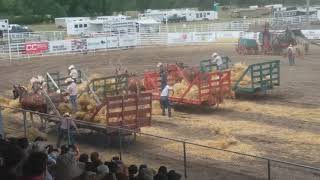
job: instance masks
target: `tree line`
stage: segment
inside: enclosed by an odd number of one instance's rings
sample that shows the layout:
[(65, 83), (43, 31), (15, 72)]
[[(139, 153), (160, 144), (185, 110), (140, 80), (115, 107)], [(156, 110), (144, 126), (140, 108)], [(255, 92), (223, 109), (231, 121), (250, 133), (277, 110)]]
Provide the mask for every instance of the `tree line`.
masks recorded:
[[(110, 15), (114, 12), (135, 11), (143, 11), (146, 9), (163, 9), (176, 8), (197, 7), (202, 10), (207, 10), (212, 9), (214, 1), (223, 6), (235, 6), (242, 7), (250, 5), (263, 5), (275, 3), (281, 3), (285, 4), (289, 3), (294, 4), (305, 4), (304, 0), (214, 0), (142, 0), (0, 0), (0, 17), (5, 18), (9, 18), (10, 22), (14, 23), (27, 24), (44, 22), (49, 21), (56, 17), (75, 16), (91, 16), (89, 17), (104, 15)], [(320, 1), (318, 0), (311, 0), (311, 3)]]

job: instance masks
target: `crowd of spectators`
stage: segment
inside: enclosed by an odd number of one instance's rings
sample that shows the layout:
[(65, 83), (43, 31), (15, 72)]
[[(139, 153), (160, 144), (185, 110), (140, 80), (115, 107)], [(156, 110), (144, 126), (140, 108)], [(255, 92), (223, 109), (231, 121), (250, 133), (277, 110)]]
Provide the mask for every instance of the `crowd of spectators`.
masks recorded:
[(44, 138), (36, 138), (32, 143), (26, 138), (12, 138), (8, 139), (0, 139), (0, 179), (7, 180), (181, 180), (181, 175), (173, 170), (168, 171), (166, 167), (162, 166), (156, 171), (144, 164), (139, 166), (135, 165), (126, 166), (126, 164), (117, 156), (113, 157), (108, 161), (104, 161), (98, 152), (92, 152), (91, 154), (81, 153), (76, 145), (64, 145), (59, 148), (55, 148), (51, 145), (48, 145)]

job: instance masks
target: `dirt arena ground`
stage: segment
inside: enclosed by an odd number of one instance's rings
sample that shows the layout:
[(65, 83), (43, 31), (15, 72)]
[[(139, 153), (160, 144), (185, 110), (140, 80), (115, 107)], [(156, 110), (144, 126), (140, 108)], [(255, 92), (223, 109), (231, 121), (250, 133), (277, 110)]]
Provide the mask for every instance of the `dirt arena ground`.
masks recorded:
[[(234, 50), (234, 45), (216, 44), (214, 45), (169, 47), (148, 48), (112, 51), (97, 54), (35, 58), (31, 60), (20, 60), (10, 64), (5, 61), (0, 62), (0, 94), (8, 96), (13, 83), (26, 84), (32, 76), (49, 72), (66, 72), (68, 65), (72, 64), (90, 74), (96, 73), (108, 75), (112, 73), (116, 63), (120, 63), (127, 67), (130, 72), (142, 73), (146, 70), (155, 68), (156, 62), (171, 62), (182, 61), (187, 64), (197, 65), (200, 60), (209, 58), (210, 54), (215, 51), (230, 57), (233, 63), (241, 61), (250, 64), (272, 60), (281, 60), (281, 86), (276, 88), (263, 97), (235, 100), (227, 100), (218, 108), (208, 112), (199, 113), (175, 112), (173, 118), (154, 116), (152, 126), (141, 130), (146, 133), (185, 140), (191, 142), (224, 149), (308, 165), (320, 167), (320, 80), (320, 48), (312, 47), (308, 56), (296, 59), (296, 66), (290, 67), (286, 58), (275, 56), (238, 56)], [(191, 147), (187, 147), (190, 158), (189, 170), (192, 172), (203, 171), (203, 179), (212, 179), (210, 177), (229, 179), (264, 179), (266, 174), (261, 174), (247, 169), (255, 166), (263, 169), (262, 163), (252, 158), (247, 159), (216, 151)], [(126, 147), (125, 156), (133, 162), (146, 162), (156, 165), (161, 164), (168, 164), (172, 167), (183, 167), (181, 153), (182, 148), (180, 144), (167, 141), (161, 141), (143, 136), (139, 136), (136, 145), (132, 147)], [(150, 153), (155, 153), (157, 157), (151, 156), (141, 151), (142, 154), (131, 152), (138, 146)], [(83, 147), (90, 150), (98, 148), (83, 143)], [(234, 170), (233, 174), (224, 172), (228, 169)], [(192, 177), (199, 178), (199, 174), (195, 173)], [(243, 166), (242, 162), (246, 162), (248, 166)], [(111, 150), (106, 154), (113, 154)], [(178, 168), (182, 173), (183, 169)]]

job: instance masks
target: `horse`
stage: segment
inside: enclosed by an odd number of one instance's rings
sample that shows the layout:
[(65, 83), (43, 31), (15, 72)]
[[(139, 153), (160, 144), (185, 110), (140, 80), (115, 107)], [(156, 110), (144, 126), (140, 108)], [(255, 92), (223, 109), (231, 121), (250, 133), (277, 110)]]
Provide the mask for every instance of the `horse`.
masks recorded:
[[(20, 85), (13, 85), (13, 91), (12, 89), (13, 94), (13, 98), (15, 99), (19, 98), (19, 101), (23, 109), (34, 111), (42, 113), (48, 113), (48, 106), (46, 98), (44, 95), (38, 92), (36, 93), (29, 93), (26, 88)], [(48, 93), (48, 95), (53, 103), (57, 107), (58, 104), (62, 102), (67, 102), (67, 97), (63, 94), (59, 94), (55, 92), (50, 92), (52, 93)], [(32, 122), (33, 122), (33, 118), (32, 113), (30, 113), (30, 117)], [(40, 117), (42, 121), (42, 117), (40, 115)]]

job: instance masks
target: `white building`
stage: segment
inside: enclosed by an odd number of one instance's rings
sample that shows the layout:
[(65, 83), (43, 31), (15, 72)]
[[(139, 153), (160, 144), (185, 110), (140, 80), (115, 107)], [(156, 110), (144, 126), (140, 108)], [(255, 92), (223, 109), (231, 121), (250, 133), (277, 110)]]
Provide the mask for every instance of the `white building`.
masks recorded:
[(264, 6), (266, 8), (270, 8), (274, 11), (278, 11), (282, 10), (284, 6), (282, 5), (284, 4), (273, 4)]
[(209, 20), (213, 20), (218, 19), (218, 13), (215, 11), (199, 11), (196, 9), (180, 9), (160, 10), (155, 10), (147, 9), (144, 14), (140, 14), (140, 17), (145, 17), (152, 18), (160, 22), (164, 22), (172, 20), (191, 21)]
[(130, 19), (130, 16), (126, 16), (119, 14), (121, 15), (113, 16), (99, 16), (96, 18), (97, 20), (106, 21), (121, 21)]
[(73, 22), (85, 21), (89, 21), (90, 19), (90, 17), (63, 17), (59, 18), (55, 18), (55, 23), (56, 27), (61, 28), (67, 28), (67, 25)]
[(7, 19), (1, 20), (0, 18), (0, 30), (5, 31), (3, 30), (8, 30), (8, 25), (9, 27), (8, 20)]

